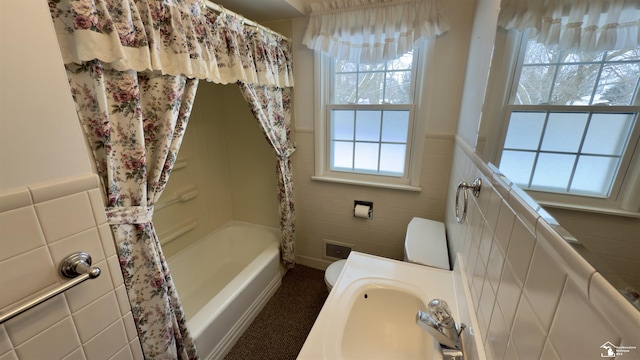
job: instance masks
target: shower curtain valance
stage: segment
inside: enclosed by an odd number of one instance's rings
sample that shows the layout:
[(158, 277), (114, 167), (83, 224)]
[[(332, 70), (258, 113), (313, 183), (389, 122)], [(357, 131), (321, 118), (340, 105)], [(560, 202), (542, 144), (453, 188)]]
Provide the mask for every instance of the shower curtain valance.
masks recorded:
[(313, 3), (309, 4), (309, 21), (302, 43), (314, 50), (322, 52), (334, 58), (355, 63), (372, 64), (395, 59), (410, 51), (420, 39), (434, 37), (449, 30), (448, 20), (439, 4), (439, 0), (334, 0)]
[(240, 82), (279, 87), (293, 87), (293, 78), (291, 46), (289, 40), (257, 27), (245, 25), (242, 17), (222, 9), (219, 14), (205, 6), (203, 0), (124, 0), (118, 1), (96, 0), (72, 0), (55, 3), (51, 10), (64, 62), (80, 64), (93, 60), (99, 60), (118, 71), (157, 71), (167, 75), (181, 75), (223, 84)]
[(548, 45), (557, 46), (561, 49), (577, 49), (586, 51), (630, 49), (640, 46), (640, 1), (634, 0), (502, 0), (501, 9), (498, 20), (498, 25), (506, 29), (515, 29), (522, 31), (529, 29), (535, 29), (535, 38), (538, 42)]

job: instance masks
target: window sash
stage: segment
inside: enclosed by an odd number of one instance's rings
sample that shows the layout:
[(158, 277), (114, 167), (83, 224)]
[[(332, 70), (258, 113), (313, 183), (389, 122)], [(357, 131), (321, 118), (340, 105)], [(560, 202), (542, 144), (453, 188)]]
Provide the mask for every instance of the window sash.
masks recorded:
[[(356, 103), (342, 104), (335, 103), (336, 99), (335, 93), (336, 79), (336, 59), (326, 58), (326, 70), (328, 75), (325, 79), (327, 83), (327, 88), (325, 110), (325, 150), (325, 165), (326, 173), (330, 176), (344, 177), (358, 181), (380, 181), (401, 184), (410, 184), (413, 139), (415, 128), (415, 98), (419, 51), (414, 50), (411, 68), (411, 82), (407, 104), (393, 104), (389, 103), (375, 104), (360, 104)], [(407, 129), (403, 169), (402, 174), (366, 170), (353, 168), (340, 168), (332, 167), (332, 156), (334, 140), (332, 137), (331, 118), (334, 110), (352, 110), (357, 111), (374, 110), (387, 111), (400, 110), (409, 111), (409, 123)], [(402, 71), (406, 73), (407, 69), (397, 69), (385, 67), (384, 74)], [(358, 70), (362, 75), (368, 72), (359, 68)], [(378, 146), (385, 142), (377, 141)]]
[[(372, 105), (340, 104), (326, 106), (326, 134), (327, 144), (326, 169), (333, 174), (338, 173), (357, 174), (379, 176), (384, 176), (388, 178), (386, 181), (408, 183), (412, 144), (414, 121), (414, 111), (415, 107), (413, 104), (401, 105), (384, 104)], [(353, 134), (353, 138), (349, 139), (335, 139), (332, 135), (332, 115), (335, 110), (370, 111), (372, 110), (381, 111), (381, 117), (387, 111), (408, 111), (408, 120), (406, 138), (405, 142), (395, 141), (382, 141), (382, 129), (377, 140), (369, 139), (365, 140), (355, 138), (355, 128)], [(334, 160), (334, 143), (341, 142), (351, 144), (354, 148), (359, 144), (374, 144), (378, 146), (378, 163), (377, 170), (369, 170), (356, 167), (356, 155), (355, 148), (352, 153), (351, 166), (333, 166)], [(383, 144), (396, 144), (405, 145), (402, 174), (396, 172), (382, 171), (380, 169), (381, 153)], [(384, 126), (381, 118), (380, 127)]]
[[(533, 163), (528, 184), (517, 184), (524, 189), (538, 193), (543, 198), (556, 198), (561, 197), (570, 202), (577, 197), (585, 197), (595, 199), (599, 198), (612, 202), (618, 200), (626, 169), (630, 166), (635, 146), (638, 142), (640, 130), (638, 115), (640, 111), (640, 107), (636, 106), (572, 106), (550, 105), (507, 105), (505, 109), (505, 126), (501, 137), (500, 150), (498, 155), (499, 165), (503, 161), (505, 151), (519, 151), (531, 153), (537, 162), (540, 154), (551, 154), (575, 156), (573, 167), (570, 171), (571, 178), (566, 191), (543, 187), (532, 184), (536, 163)], [(549, 116), (549, 114), (574, 113), (586, 114), (590, 118), (595, 114), (629, 114), (634, 116), (629, 133), (622, 148), (621, 154), (617, 155), (582, 152), (581, 148), (576, 151), (555, 151), (541, 150), (541, 145)], [(568, 190), (576, 170), (577, 163), (581, 156), (601, 156), (605, 158), (615, 158), (619, 160), (612, 178), (607, 194), (597, 194)], [(505, 145), (508, 129), (513, 113), (530, 112), (544, 114), (545, 120), (538, 143), (535, 149), (512, 148)], [(587, 130), (585, 127), (581, 141), (584, 142)]]

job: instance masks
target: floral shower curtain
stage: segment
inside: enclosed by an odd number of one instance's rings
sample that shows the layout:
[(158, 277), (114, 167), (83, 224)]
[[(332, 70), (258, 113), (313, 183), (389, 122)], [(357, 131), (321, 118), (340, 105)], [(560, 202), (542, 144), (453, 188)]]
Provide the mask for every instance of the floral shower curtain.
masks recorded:
[(94, 155), (98, 171), (107, 192), (106, 214), (114, 236), (122, 272), (142, 348), (146, 359), (197, 359), (195, 346), (186, 326), (187, 321), (183, 311), (152, 222), (153, 206), (162, 193), (176, 159), (195, 97), (198, 80), (190, 80), (183, 76), (162, 75), (156, 72), (119, 71), (105, 68), (100, 61), (94, 60), (81, 65), (71, 64), (66, 65), (72, 93), (80, 120)]
[(267, 139), (275, 151), (278, 158), (277, 169), (279, 191), (278, 196), (280, 207), (280, 226), (282, 235), (281, 248), (282, 261), (291, 268), (295, 263), (294, 245), (295, 239), (295, 211), (293, 199), (293, 191), (292, 170), (290, 156), (295, 150), (290, 137), (290, 126), (291, 98), (290, 89), (266, 86), (259, 86), (239, 82), (240, 89), (254, 116), (260, 123)]
[[(201, 0), (50, 0), (49, 6), (79, 117), (90, 145), (108, 198), (106, 212), (114, 236), (127, 291), (142, 348), (146, 359), (197, 359), (195, 346), (186, 326), (186, 320), (152, 223), (153, 206), (166, 185), (185, 130), (199, 79), (225, 84), (238, 82), (287, 88), (293, 86), (292, 61), (289, 42), (285, 39), (274, 39), (259, 43), (267, 38), (254, 30), (249, 31), (239, 16), (225, 12), (218, 14), (204, 7)], [(293, 244), (293, 225), (289, 237)], [(292, 245), (284, 247), (292, 253)]]

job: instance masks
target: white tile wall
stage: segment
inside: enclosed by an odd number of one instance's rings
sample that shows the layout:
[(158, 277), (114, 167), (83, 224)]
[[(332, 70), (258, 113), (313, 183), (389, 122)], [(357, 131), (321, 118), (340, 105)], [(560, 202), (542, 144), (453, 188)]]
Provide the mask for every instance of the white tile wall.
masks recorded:
[[(313, 132), (297, 130), (296, 135), (297, 150), (293, 155), (296, 207), (296, 258), (297, 262), (319, 268), (326, 267), (333, 260), (323, 257), (323, 239), (354, 245), (354, 250), (389, 258), (402, 259), (404, 238), (407, 224), (415, 216), (443, 221), (453, 143), (453, 138), (446, 136), (426, 136), (420, 182), (422, 192), (403, 191), (325, 182), (310, 180), (314, 173), (314, 136)], [(354, 200), (373, 201), (373, 219), (369, 220), (353, 217), (353, 208)]]
[(0, 359), (91, 359), (143, 359), (131, 312), (124, 288), (112, 236), (106, 221), (101, 193), (97, 177), (91, 174), (86, 176), (53, 183), (39, 184), (0, 194), (0, 290), (0, 309), (7, 307), (27, 296), (64, 280), (57, 274), (57, 266), (64, 257), (76, 251), (85, 251), (91, 254), (94, 265), (104, 270), (97, 279), (89, 280), (11, 319), (0, 325)]
[[(450, 248), (461, 253), (466, 266), (476, 266), (468, 278), (472, 299), (478, 315), (478, 329), (490, 359), (598, 359), (603, 352), (600, 346), (606, 342), (640, 347), (640, 313), (628, 302), (592, 267), (587, 263), (516, 195), (495, 179), (489, 168), (481, 162), (465, 144), (459, 143), (455, 146), (449, 187), (455, 189), (459, 181), (471, 181), (477, 176), (482, 176), (489, 186), (483, 187), (479, 198), (469, 198), (469, 216), (464, 224), (457, 224), (450, 205), (445, 214)], [(618, 357), (622, 359), (640, 359), (640, 350), (635, 350)], [(454, 204), (455, 191), (449, 190), (447, 204)]]

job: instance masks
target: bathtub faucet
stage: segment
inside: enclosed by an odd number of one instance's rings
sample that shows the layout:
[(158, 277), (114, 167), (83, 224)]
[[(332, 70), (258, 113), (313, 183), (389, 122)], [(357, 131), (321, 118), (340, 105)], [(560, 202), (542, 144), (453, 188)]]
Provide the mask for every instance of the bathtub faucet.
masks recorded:
[(466, 327), (465, 323), (456, 324), (451, 314), (451, 312), (446, 302), (440, 299), (434, 299), (429, 302), (427, 312), (419, 310), (416, 317), (416, 324), (432, 336), (439, 342), (444, 360), (451, 359), (464, 359), (464, 355), (461, 342), (461, 333)]

